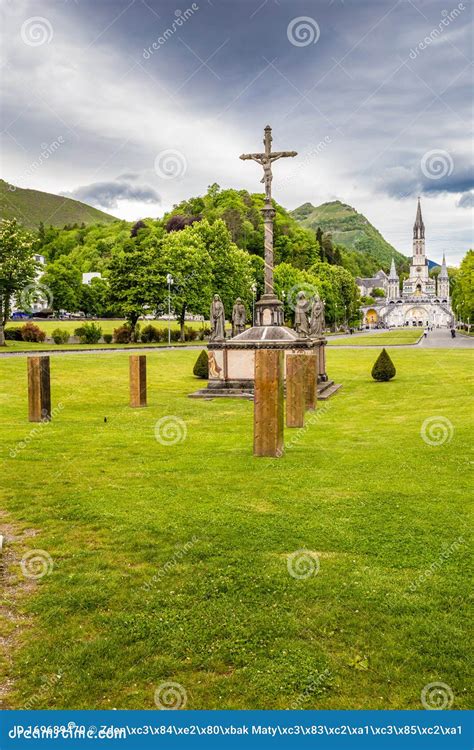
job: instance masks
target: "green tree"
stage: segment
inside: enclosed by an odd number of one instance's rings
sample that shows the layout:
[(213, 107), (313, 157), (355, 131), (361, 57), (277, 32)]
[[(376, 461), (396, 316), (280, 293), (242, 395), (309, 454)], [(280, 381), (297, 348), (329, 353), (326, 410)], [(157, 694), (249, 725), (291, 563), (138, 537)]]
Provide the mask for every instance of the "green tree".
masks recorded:
[(469, 320), (474, 323), (474, 250), (470, 249), (464, 257), (460, 265), (460, 267), (455, 277), (455, 282), (452, 297), (453, 306), (458, 318), (465, 322)]
[(37, 265), (34, 259), (34, 251), (35, 239), (33, 235), (18, 226), (16, 219), (10, 220), (3, 219), (0, 223), (0, 347), (5, 345), (4, 327), (11, 314), (11, 304), (13, 296), (19, 295), (26, 286), (33, 283), (37, 270)]
[(184, 342), (184, 329), (186, 313), (201, 314), (208, 316), (212, 293), (212, 259), (206, 248), (204, 240), (197, 230), (201, 223), (197, 223), (178, 232), (172, 232), (164, 237), (158, 249), (157, 274), (160, 300), (165, 301), (168, 295), (167, 278), (168, 273), (172, 276), (173, 282), (171, 286), (171, 308), (178, 318), (180, 325), (180, 338)]
[(62, 310), (70, 312), (74, 312), (79, 309), (79, 305), (82, 277), (80, 269), (74, 265), (70, 258), (66, 256), (61, 256), (55, 261), (47, 265), (46, 270), (41, 279), (41, 283), (50, 291), (52, 299), (51, 304), (55, 312), (58, 313)]
[(79, 305), (78, 309), (88, 315), (95, 317), (106, 317), (111, 308), (109, 302), (110, 296), (110, 287), (107, 279), (95, 277), (91, 279), (90, 284), (82, 284), (79, 297)]
[(138, 333), (137, 328), (137, 323), (140, 316), (146, 314), (150, 308), (156, 309), (161, 299), (162, 285), (158, 270), (156, 249), (150, 248), (143, 249), (132, 239), (126, 242), (123, 248), (115, 252), (110, 263), (109, 283), (110, 287), (110, 302), (118, 308), (125, 317), (131, 329), (131, 340), (135, 341)]

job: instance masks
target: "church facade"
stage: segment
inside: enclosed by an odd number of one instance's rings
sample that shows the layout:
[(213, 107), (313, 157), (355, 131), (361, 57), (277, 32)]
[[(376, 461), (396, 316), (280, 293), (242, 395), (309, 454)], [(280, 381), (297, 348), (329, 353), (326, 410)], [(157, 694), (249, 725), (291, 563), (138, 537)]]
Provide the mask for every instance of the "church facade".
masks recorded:
[[(454, 320), (450, 300), (449, 278), (444, 254), (440, 273), (437, 280), (430, 278), (428, 263), (425, 252), (425, 228), (422, 217), (420, 199), (418, 199), (416, 218), (413, 230), (413, 253), (409, 276), (401, 286), (393, 258), (388, 276), (385, 284), (376, 284), (385, 290), (386, 296), (373, 303), (362, 308), (364, 326), (375, 327), (431, 326), (436, 327), (451, 327)], [(366, 279), (356, 280), (364, 282), (364, 290), (370, 285), (366, 282), (383, 280), (379, 273), (373, 280)], [(358, 286), (362, 291), (362, 284)]]

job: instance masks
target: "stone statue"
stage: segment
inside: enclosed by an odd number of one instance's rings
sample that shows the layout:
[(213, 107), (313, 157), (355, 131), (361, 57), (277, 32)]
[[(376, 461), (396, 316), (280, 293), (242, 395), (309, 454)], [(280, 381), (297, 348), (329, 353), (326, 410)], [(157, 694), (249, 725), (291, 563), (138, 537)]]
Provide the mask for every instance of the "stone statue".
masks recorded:
[(310, 336), (316, 338), (324, 335), (325, 325), (325, 302), (318, 297), (314, 296), (311, 312), (310, 321)]
[(308, 301), (303, 291), (300, 291), (297, 295), (295, 309), (295, 330), (300, 337), (308, 337), (310, 332), (307, 312), (308, 308)]
[(237, 298), (233, 307), (232, 314), (232, 336), (235, 336), (241, 333), (245, 330), (246, 322), (246, 310), (241, 298)]
[(211, 333), (209, 339), (211, 341), (225, 340), (225, 312), (224, 307), (219, 295), (215, 294), (212, 301), (210, 313)]

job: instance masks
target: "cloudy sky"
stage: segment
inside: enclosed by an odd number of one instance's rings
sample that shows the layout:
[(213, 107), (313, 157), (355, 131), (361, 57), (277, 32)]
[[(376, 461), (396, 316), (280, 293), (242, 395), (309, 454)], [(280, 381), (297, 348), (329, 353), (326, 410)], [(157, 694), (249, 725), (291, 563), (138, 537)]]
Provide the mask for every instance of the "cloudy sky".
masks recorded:
[(429, 257), (439, 261), (444, 250), (449, 264), (457, 264), (471, 243), (473, 191), (471, 123), (472, 51), (470, 40), (473, 4), (451, 0), (230, 0), (28, 0), (1, 0), (4, 41), (0, 70), (3, 100), (1, 129), (2, 177), (13, 184), (72, 196), (126, 219), (160, 215), (183, 198), (203, 193), (210, 184), (260, 191), (258, 165), (237, 159), (242, 152), (260, 150), (264, 125), (272, 124), (275, 150), (298, 150), (297, 158), (282, 160), (275, 164), (273, 190), (275, 198), (290, 210), (307, 201), (316, 204), (337, 198), (361, 211), (401, 251), (409, 255), (417, 195), (421, 194)]

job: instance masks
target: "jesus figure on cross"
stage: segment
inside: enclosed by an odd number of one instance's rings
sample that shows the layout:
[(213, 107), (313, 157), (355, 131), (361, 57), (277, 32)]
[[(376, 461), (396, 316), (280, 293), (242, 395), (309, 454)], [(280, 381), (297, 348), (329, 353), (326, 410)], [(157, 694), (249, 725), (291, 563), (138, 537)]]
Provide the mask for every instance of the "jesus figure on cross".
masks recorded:
[(272, 173), (272, 163), (277, 160), (283, 157), (295, 157), (298, 153), (294, 151), (272, 152), (271, 149), (272, 137), (271, 132), (271, 128), (268, 124), (264, 130), (264, 138), (263, 142), (265, 147), (264, 153), (258, 153), (242, 154), (239, 159), (246, 160), (254, 160), (262, 166), (264, 171), (264, 176), (261, 181), (265, 186), (266, 203), (271, 205), (271, 184), (273, 176)]

